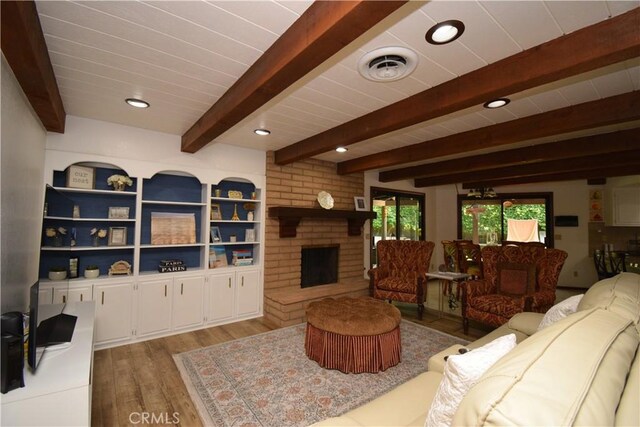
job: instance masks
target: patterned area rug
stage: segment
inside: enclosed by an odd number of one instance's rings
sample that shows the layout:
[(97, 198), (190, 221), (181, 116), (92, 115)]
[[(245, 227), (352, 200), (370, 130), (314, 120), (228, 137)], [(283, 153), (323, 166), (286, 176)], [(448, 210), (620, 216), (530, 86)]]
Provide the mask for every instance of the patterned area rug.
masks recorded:
[(402, 362), (396, 366), (377, 374), (346, 374), (333, 370), (326, 370), (307, 358), (304, 352), (305, 323), (298, 325), (175, 355), (174, 359), (204, 424), (208, 426), (306, 426), (326, 418), (340, 415), (377, 397), (426, 370), (427, 362), (430, 356), (454, 344), (467, 342), (458, 338), (403, 320), (401, 324)]

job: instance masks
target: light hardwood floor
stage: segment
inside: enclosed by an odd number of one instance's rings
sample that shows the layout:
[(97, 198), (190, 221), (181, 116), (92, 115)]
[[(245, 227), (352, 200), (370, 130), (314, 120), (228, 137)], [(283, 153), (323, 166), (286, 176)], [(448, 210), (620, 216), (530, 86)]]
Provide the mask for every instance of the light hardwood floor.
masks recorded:
[[(92, 403), (92, 426), (105, 426), (148, 425), (139, 422), (143, 412), (171, 418), (174, 413), (178, 413), (179, 426), (198, 426), (202, 425), (173, 360), (171, 355), (265, 332), (276, 329), (261, 318), (230, 324), (98, 351), (94, 354), (94, 377)], [(430, 295), (425, 315), (422, 321), (417, 319), (416, 305), (396, 304), (401, 311), (403, 318), (447, 333), (471, 340), (487, 334), (487, 330), (470, 329), (469, 335), (463, 335), (460, 317), (449, 315), (441, 316), (430, 307), (437, 307), (437, 300), (432, 297), (438, 293), (431, 291), (432, 284), (430, 284)]]

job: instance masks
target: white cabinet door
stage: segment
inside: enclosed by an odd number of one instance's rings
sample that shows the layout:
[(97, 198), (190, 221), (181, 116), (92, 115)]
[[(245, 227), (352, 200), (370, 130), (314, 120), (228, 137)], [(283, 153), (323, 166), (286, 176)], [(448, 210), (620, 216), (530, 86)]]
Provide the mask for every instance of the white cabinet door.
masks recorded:
[(38, 298), (38, 304), (41, 305), (52, 304), (53, 302), (53, 293), (54, 288), (50, 286), (41, 286), (39, 287)]
[(236, 316), (244, 316), (252, 314), (257, 314), (259, 311), (259, 272), (254, 270), (255, 271), (243, 271), (237, 273), (236, 282)]
[(179, 329), (201, 325), (203, 322), (203, 303), (204, 277), (185, 277), (183, 278), (177, 277), (174, 279), (173, 292), (173, 319), (172, 321), (173, 329)]
[(67, 291), (67, 288), (55, 288), (53, 298), (54, 304), (76, 302), (81, 302), (88, 301), (92, 300), (92, 285), (86, 286), (69, 288)]
[(234, 301), (235, 273), (231, 273), (211, 275), (209, 278), (209, 301), (208, 314), (207, 318), (208, 322), (218, 322), (226, 320), (233, 319), (234, 315)]
[(627, 187), (623, 188), (613, 188), (613, 201), (614, 225), (619, 226), (640, 226), (640, 187)]
[(138, 320), (137, 335), (141, 336), (169, 331), (171, 328), (171, 305), (173, 280), (169, 278), (165, 280), (160, 280), (140, 281), (138, 284), (139, 297), (138, 310)]
[(132, 333), (132, 324), (131, 320), (133, 292), (133, 283), (114, 283), (110, 284), (95, 285), (94, 292), (96, 304), (95, 337), (96, 344), (129, 338)]

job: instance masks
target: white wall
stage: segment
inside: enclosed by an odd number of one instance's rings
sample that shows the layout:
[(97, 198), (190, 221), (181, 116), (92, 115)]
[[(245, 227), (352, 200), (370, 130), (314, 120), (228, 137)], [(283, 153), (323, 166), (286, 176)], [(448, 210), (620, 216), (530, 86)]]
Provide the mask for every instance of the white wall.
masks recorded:
[(46, 131), (32, 109), (3, 55), (1, 65), (1, 140), (0, 160), (1, 166), (0, 181), (1, 193), (0, 202), (1, 268), (0, 272), (1, 302), (1, 312), (13, 310), (25, 311), (28, 305), (28, 294), (30, 285), (37, 279), (44, 191), (43, 176)]
[[(555, 227), (555, 247), (566, 251), (568, 256), (560, 275), (559, 286), (587, 287), (597, 281), (597, 276), (592, 259), (588, 254), (589, 187), (584, 180), (553, 183), (546, 183), (498, 187), (494, 189), (499, 193), (553, 192), (554, 215), (578, 215), (579, 227)], [(442, 240), (457, 239), (457, 195), (468, 193), (459, 186), (449, 185), (423, 189), (413, 187), (410, 181), (401, 181), (389, 183), (380, 183), (377, 179), (378, 173), (368, 172), (365, 176), (365, 194), (368, 199), (371, 186), (426, 193), (426, 238), (436, 244), (430, 267), (434, 271), (443, 261)], [(365, 267), (369, 265), (368, 230), (365, 239)]]
[[(266, 169), (266, 153), (262, 151), (222, 144), (211, 144), (194, 154), (180, 152), (181, 140), (180, 135), (174, 135), (73, 116), (67, 116), (66, 129), (64, 134), (49, 134), (47, 138), (47, 150), (54, 151), (91, 154), (112, 159), (114, 164), (119, 166), (131, 159), (144, 161), (155, 164), (165, 164), (168, 170), (179, 170), (183, 168), (195, 168), (205, 170), (229, 171), (229, 177), (233, 177), (233, 172), (239, 171), (264, 177)], [(91, 160), (92, 156), (86, 156), (87, 161)]]

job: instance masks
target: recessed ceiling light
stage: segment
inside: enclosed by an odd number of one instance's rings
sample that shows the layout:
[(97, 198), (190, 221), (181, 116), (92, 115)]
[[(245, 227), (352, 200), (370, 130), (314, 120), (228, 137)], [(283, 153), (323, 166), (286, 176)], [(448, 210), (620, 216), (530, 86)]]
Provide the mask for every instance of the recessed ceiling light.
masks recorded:
[(438, 45), (445, 44), (454, 41), (462, 35), (465, 29), (464, 24), (458, 20), (447, 20), (449, 21), (440, 22), (429, 29), (425, 36), (427, 42), (431, 44)]
[(271, 133), (270, 131), (266, 129), (261, 128), (259, 129), (255, 129), (254, 132), (255, 134), (263, 136), (269, 135)]
[(124, 101), (131, 106), (138, 108), (147, 108), (151, 105), (149, 103), (143, 100), (134, 98), (128, 98)]
[(349, 150), (345, 147), (340, 146), (335, 149), (335, 151), (339, 153), (343, 153), (348, 151)]
[(502, 107), (506, 105), (510, 102), (510, 99), (506, 98), (498, 98), (493, 100), (485, 102), (483, 105), (485, 108), (492, 109), (498, 108)]

